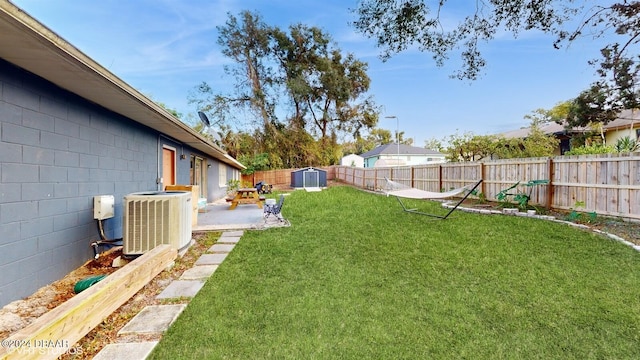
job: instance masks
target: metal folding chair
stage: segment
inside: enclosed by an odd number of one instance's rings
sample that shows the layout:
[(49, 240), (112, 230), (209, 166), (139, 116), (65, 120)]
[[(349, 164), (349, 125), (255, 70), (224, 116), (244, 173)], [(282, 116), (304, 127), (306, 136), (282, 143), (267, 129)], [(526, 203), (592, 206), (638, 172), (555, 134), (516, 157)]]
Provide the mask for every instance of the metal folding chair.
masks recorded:
[(281, 214), (281, 210), (284, 202), (284, 195), (281, 194), (279, 200), (276, 204), (269, 204), (265, 203), (264, 208), (263, 216), (265, 221), (272, 215), (282, 222), (284, 221), (284, 219)]

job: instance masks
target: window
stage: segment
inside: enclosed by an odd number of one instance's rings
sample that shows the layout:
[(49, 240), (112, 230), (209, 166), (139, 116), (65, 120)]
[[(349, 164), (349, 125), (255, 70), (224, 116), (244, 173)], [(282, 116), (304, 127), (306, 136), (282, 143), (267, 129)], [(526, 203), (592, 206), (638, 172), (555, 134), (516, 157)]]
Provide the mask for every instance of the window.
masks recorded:
[(219, 186), (222, 187), (226, 187), (227, 185), (227, 180), (226, 165), (222, 163), (220, 163), (218, 164), (219, 176)]

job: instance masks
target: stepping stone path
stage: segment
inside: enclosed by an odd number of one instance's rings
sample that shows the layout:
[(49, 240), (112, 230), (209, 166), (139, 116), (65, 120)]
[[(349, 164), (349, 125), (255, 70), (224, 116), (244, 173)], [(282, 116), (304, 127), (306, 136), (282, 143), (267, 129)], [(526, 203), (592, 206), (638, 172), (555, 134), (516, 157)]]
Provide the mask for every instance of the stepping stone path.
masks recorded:
[[(216, 243), (204, 254), (197, 260), (192, 268), (185, 271), (179, 279), (173, 281), (156, 297), (157, 299), (190, 298), (194, 297), (203, 286), (207, 279), (212, 275), (238, 242), (243, 234), (243, 231), (231, 231), (223, 233)], [(118, 336), (129, 338), (133, 335), (139, 335), (160, 334), (164, 333), (186, 307), (186, 303), (174, 305), (151, 305), (146, 307), (118, 332)], [(106, 345), (93, 359), (100, 360), (112, 359), (135, 360), (143, 360), (149, 355), (158, 342), (141, 340), (140, 342), (122, 342)]]

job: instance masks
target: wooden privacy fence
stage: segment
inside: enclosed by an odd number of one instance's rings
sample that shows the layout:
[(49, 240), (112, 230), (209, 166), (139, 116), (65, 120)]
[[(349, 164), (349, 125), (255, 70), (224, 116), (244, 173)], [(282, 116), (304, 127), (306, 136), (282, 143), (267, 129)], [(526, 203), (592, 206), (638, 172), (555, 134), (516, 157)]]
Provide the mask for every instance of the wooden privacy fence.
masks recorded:
[[(299, 170), (299, 167), (294, 169), (284, 169), (264, 171), (256, 171), (255, 173), (248, 175), (242, 175), (241, 183), (255, 186), (258, 182), (262, 181), (268, 184), (279, 186), (291, 186), (291, 173), (294, 171)], [(335, 179), (335, 167), (313, 167), (327, 171), (327, 179)]]
[(399, 167), (371, 168), (359, 168), (335, 165), (333, 177), (343, 182), (367, 189), (379, 189), (384, 187), (386, 178), (420, 189), (430, 191), (444, 191), (474, 183), (483, 178), (480, 190), (486, 199), (495, 201), (497, 193), (516, 183), (524, 184), (533, 180), (549, 180), (548, 184), (528, 187), (521, 185), (516, 189), (531, 195), (530, 203), (558, 209), (572, 209), (600, 214), (640, 219), (640, 154), (634, 154), (615, 154), (512, 159), (465, 163), (452, 163)]

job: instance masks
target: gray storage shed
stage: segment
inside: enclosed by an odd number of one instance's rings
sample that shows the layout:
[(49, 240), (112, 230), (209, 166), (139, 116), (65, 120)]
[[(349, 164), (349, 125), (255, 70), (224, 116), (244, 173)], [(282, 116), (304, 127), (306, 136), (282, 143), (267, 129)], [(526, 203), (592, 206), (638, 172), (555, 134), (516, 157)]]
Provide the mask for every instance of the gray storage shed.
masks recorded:
[(326, 170), (309, 167), (305, 168), (296, 170), (291, 173), (291, 188), (320, 188), (327, 187), (327, 175)]

